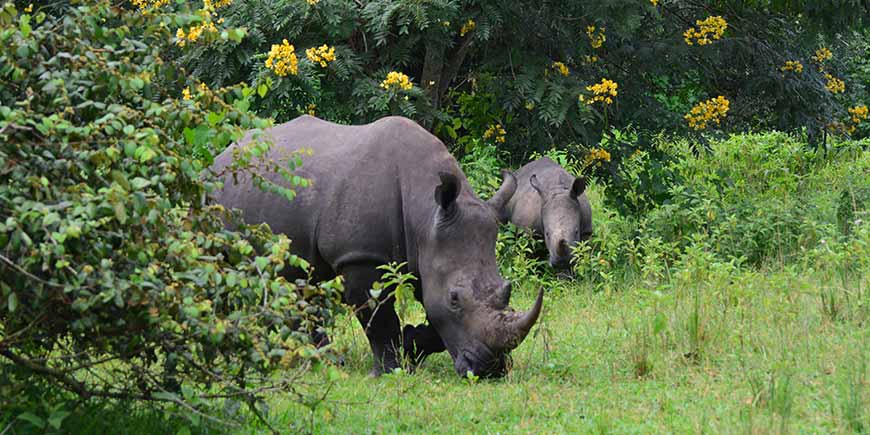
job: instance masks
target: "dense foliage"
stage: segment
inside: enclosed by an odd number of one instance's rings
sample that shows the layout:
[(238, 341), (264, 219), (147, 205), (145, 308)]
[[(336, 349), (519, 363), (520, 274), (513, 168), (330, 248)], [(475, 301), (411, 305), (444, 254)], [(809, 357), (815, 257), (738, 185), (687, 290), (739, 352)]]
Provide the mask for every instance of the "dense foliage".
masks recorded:
[[(271, 87), (276, 91), (254, 103), (256, 110), (282, 121), (307, 111), (335, 121), (360, 123), (391, 113), (415, 117), (447, 142), (468, 146), (469, 137), (480, 137), (495, 128), (505, 133), (487, 137), (521, 160), (531, 152), (578, 142), (586, 152), (611, 127), (638, 126), (643, 140), (656, 132), (690, 133), (715, 129), (727, 131), (770, 128), (805, 132), (818, 143), (826, 133), (866, 135), (865, 118), (854, 118), (848, 109), (867, 106), (867, 68), (859, 59), (866, 59), (868, 10), (865, 2), (847, 2), (822, 6), (815, 2), (704, 2), (627, 0), (544, 3), (473, 1), (299, 1), (265, 0), (254, 2), (236, 2), (214, 11), (228, 25), (245, 26), (251, 36), (236, 44), (185, 44), (180, 54), (196, 75), (212, 85), (232, 84), (242, 80)], [(265, 66), (265, 53), (285, 39), (295, 50), (296, 72), (281, 75)], [(410, 88), (381, 87), (390, 71), (408, 75)], [(325, 44), (335, 58), (327, 62), (306, 53)]]
[[(223, 222), (236, 219), (203, 199), (215, 186), (215, 177), (201, 171), (211, 155), (245, 132), (271, 124), (247, 112), (254, 89), (241, 86), (213, 91), (190, 80), (186, 71), (166, 56), (172, 15), (145, 14), (106, 2), (66, 9), (62, 15), (6, 4), (0, 11), (0, 341), (0, 414), (29, 411), (21, 416), (39, 427), (58, 427), (66, 412), (35, 410), (26, 393), (47, 383), (85, 398), (95, 397), (185, 402), (190, 409), (199, 409), (199, 398), (229, 398), (252, 405), (266, 390), (293, 389), (294, 367), (305, 367), (323, 355), (310, 344), (309, 335), (329, 325), (338, 307), (340, 281), (315, 285), (282, 279), (282, 268), (308, 268), (307, 262), (289, 253), (290, 240), (272, 234), (267, 227), (240, 227), (238, 231), (225, 230)], [(255, 142), (241, 152), (233, 171), (251, 167), (288, 171), (285, 162), (260, 162), (268, 143)], [(293, 191), (263, 185), (290, 197)]]

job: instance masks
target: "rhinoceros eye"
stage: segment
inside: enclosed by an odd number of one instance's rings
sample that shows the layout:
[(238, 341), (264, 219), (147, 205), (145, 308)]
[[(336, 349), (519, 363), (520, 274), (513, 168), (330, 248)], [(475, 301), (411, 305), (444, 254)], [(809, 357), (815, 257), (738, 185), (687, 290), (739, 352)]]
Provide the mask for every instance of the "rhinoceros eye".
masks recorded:
[(449, 295), (450, 303), (452, 308), (457, 309), (459, 308), (459, 295), (457, 291), (453, 290), (452, 289), (449, 293)]

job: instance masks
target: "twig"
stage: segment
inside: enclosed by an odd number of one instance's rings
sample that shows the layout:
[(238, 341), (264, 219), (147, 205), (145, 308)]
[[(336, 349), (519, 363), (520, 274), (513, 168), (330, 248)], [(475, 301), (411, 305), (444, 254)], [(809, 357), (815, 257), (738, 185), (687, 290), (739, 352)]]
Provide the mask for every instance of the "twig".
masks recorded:
[(64, 288), (65, 286), (61, 284), (48, 281), (34, 275), (22, 268), (7, 257), (0, 255), (0, 259), (5, 263), (22, 274), (45, 285), (51, 286), (57, 288)]

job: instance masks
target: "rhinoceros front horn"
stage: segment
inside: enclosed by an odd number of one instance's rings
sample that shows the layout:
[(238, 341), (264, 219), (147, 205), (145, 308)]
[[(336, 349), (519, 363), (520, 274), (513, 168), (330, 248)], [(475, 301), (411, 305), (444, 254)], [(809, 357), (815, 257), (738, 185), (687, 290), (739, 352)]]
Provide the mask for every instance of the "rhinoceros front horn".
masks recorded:
[(511, 350), (515, 348), (522, 342), (538, 319), (542, 309), (544, 291), (542, 287), (539, 291), (535, 304), (531, 309), (523, 313), (512, 313), (508, 318), (507, 333), (507, 339), (503, 347), (506, 350)]

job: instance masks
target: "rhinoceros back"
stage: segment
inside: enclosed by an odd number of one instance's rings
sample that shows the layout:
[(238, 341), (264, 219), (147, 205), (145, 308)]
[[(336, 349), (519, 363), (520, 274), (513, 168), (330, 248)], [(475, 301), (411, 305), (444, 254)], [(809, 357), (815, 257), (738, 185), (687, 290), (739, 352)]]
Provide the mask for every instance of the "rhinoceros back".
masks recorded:
[[(227, 176), (223, 190), (216, 195), (216, 200), (226, 207), (241, 209), (247, 223), (267, 222), (274, 232), (286, 234), (292, 241), (292, 250), (315, 265), (316, 278), (323, 279), (341, 273), (342, 268), (354, 264), (378, 265), (393, 261), (408, 261), (412, 266), (416, 263), (413, 232), (426, 221), (432, 210), (432, 189), (437, 183), (437, 172), (462, 173), (439, 141), (412, 121), (392, 116), (364, 126), (347, 126), (330, 123), (310, 116), (303, 116), (264, 132), (273, 143), (269, 159), (284, 161), (292, 152), (306, 148), (312, 151), (311, 156), (303, 154), (301, 167), (293, 173), (311, 180), (313, 186), (296, 189), (297, 197), (292, 201), (254, 186), (249, 175)], [(213, 168), (218, 170), (230, 164), (234, 148), (250, 142), (248, 137), (217, 156)], [(271, 172), (265, 176), (277, 184), (288, 186), (287, 180)]]

